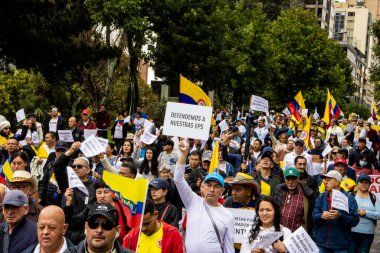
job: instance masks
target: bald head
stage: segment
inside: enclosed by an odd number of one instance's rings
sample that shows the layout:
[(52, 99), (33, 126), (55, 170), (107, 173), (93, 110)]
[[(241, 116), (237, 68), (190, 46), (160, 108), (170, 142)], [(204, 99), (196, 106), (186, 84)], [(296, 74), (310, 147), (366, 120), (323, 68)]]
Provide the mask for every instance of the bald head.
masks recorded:
[(63, 245), (64, 241), (64, 237), (66, 230), (68, 226), (65, 222), (65, 215), (62, 209), (57, 206), (51, 205), (44, 208), (40, 213), (38, 220), (38, 239), (41, 249), (43, 249), (43, 252), (59, 252), (59, 251)]
[(70, 117), (68, 121), (69, 128), (73, 128), (77, 123), (77, 121), (75, 117)]

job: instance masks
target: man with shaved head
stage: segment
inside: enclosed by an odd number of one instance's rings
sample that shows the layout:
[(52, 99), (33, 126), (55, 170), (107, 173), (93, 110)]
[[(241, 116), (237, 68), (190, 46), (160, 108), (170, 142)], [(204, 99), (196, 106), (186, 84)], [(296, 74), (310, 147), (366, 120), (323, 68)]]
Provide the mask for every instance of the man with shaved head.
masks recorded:
[(38, 243), (31, 246), (21, 253), (45, 252), (43, 253), (56, 253), (63, 252), (69, 247), (74, 246), (71, 241), (64, 237), (68, 224), (65, 223), (65, 216), (63, 211), (59, 206), (51, 205), (44, 208), (41, 212), (38, 220), (37, 229)]
[[(79, 128), (77, 126), (77, 121), (75, 117), (70, 117), (68, 120), (68, 130), (71, 130), (72, 134), (72, 135), (74, 142), (81, 141), (83, 140), (83, 131)], [(70, 148), (73, 142), (69, 142), (68, 144)]]

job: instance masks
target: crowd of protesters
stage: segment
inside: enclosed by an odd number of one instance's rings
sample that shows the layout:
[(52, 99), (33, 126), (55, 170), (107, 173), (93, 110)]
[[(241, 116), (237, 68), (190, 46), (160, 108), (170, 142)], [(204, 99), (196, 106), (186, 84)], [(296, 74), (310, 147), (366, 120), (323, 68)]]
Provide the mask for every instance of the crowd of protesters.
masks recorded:
[[(80, 119), (67, 115), (61, 115), (57, 107), (53, 105), (45, 122), (38, 122), (35, 114), (29, 114), (20, 129), (15, 129), (6, 118), (0, 115), (0, 142), (2, 175), (5, 179), (5, 167), (9, 164), (13, 176), (3, 181), (0, 187), (0, 252), (137, 252), (220, 252), (224, 253), (235, 252), (287, 252), (284, 240), (302, 226), (314, 241), (321, 253), (369, 252), (374, 238), (376, 222), (380, 217), (380, 200), (370, 190), (372, 175), (380, 175), (379, 155), (380, 135), (378, 119), (364, 120), (354, 113), (347, 119), (333, 120), (328, 124), (315, 116), (311, 125), (309, 135), (305, 130), (307, 115), (303, 115), (298, 123), (293, 116), (279, 113), (241, 113), (218, 109), (213, 113), (216, 124), (211, 127), (208, 140), (186, 139), (163, 135), (161, 126), (147, 116), (140, 106), (130, 117), (122, 112), (117, 115), (109, 115), (103, 104), (93, 115), (88, 109), (83, 109)], [(149, 181), (149, 189), (141, 227), (129, 227), (122, 205), (102, 178), (104, 170), (132, 179), (145, 178)], [(87, 130), (97, 130), (97, 136), (111, 140), (105, 152), (92, 157), (85, 157), (80, 148)], [(242, 243), (234, 243), (234, 217), (228, 208), (253, 210), (254, 222), (247, 229)], [(349, 211), (331, 208), (331, 196), (334, 189), (348, 197)], [(88, 195), (76, 188), (70, 188), (66, 171), (67, 166), (71, 167), (88, 191)], [(282, 235), (268, 247), (263, 248), (259, 242), (270, 232), (278, 232)], [(215, 144), (219, 142), (218, 169), (210, 173), (210, 165)], [(59, 140), (58, 130), (71, 130), (73, 142)], [(140, 139), (145, 130), (157, 137), (153, 143), (145, 143)], [(144, 129), (146, 120), (151, 122), (149, 129)], [(227, 130), (221, 126), (222, 120), (228, 125)]]

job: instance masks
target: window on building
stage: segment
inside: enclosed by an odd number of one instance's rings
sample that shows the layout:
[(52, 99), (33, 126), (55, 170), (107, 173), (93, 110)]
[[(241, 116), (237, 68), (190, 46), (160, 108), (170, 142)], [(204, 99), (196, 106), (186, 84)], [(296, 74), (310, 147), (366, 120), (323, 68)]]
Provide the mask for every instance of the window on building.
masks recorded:
[(355, 16), (355, 12), (348, 12), (348, 16), (352, 16), (350, 17)]

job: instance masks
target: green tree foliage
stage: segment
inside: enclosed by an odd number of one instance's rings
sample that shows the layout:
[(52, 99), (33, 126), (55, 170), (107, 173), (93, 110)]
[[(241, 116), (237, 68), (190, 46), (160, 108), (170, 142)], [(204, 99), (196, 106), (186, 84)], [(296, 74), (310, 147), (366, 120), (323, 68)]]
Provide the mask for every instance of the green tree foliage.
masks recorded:
[(271, 103), (275, 108), (279, 109), (285, 105), (300, 89), (309, 108), (317, 107), (321, 109), (324, 107), (327, 90), (328, 87), (339, 104), (344, 104), (355, 91), (351, 76), (351, 66), (343, 50), (335, 41), (328, 39), (326, 32), (321, 29), (317, 23), (313, 14), (309, 11), (298, 8), (283, 11), (277, 19), (269, 24), (264, 35), (265, 38), (263, 46), (266, 56), (269, 78), (269, 82), (264, 85), (262, 94), (270, 99)]
[(370, 71), (371, 74), (370, 77), (372, 83), (375, 83), (375, 92), (374, 94), (375, 100), (380, 100), (380, 65), (378, 60), (380, 59), (380, 21), (377, 21), (372, 25), (371, 30), (372, 34), (375, 38), (375, 42), (373, 48), (373, 52), (377, 59), (377, 63), (373, 65)]

